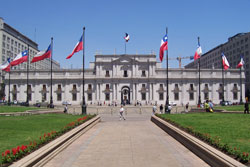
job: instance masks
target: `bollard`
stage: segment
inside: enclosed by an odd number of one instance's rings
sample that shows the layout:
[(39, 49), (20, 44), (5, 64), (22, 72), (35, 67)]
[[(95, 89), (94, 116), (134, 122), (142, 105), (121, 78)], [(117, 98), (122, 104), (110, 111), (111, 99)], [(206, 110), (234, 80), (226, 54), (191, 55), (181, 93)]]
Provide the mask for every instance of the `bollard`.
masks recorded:
[(113, 108), (111, 106), (111, 115), (113, 115)]
[(140, 116), (142, 114), (142, 110), (140, 106), (140, 112), (139, 110)]

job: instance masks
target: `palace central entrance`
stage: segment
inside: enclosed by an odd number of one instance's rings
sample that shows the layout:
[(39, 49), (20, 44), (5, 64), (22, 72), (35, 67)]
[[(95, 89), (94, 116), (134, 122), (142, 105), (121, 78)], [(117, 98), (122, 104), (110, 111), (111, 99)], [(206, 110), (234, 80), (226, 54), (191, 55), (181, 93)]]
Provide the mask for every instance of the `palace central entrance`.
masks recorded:
[(124, 86), (123, 88), (122, 86), (121, 93), (121, 103), (124, 104), (130, 104), (130, 88), (128, 86)]

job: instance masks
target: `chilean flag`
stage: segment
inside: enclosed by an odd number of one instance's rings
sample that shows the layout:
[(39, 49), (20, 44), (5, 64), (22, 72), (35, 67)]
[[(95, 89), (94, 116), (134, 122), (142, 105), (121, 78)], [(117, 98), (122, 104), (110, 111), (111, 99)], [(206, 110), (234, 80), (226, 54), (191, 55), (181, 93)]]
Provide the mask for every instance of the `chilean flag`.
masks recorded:
[(242, 56), (241, 55), (241, 59), (238, 65), (237, 64), (237, 68), (241, 68), (244, 64), (244, 61)]
[(162, 62), (163, 61), (164, 53), (165, 50), (168, 50), (168, 38), (167, 34), (162, 38), (161, 42), (160, 51), (160, 61)]
[(10, 65), (11, 67), (10, 62), (10, 58), (8, 58), (6, 62), (0, 66), (0, 70), (1, 68), (4, 72), (5, 71), (9, 72), (10, 70)]
[(70, 59), (73, 55), (73, 54), (82, 50), (83, 50), (83, 36), (81, 36), (80, 40), (78, 42), (70, 55), (69, 56), (68, 55), (66, 59)]
[(46, 51), (41, 51), (36, 54), (33, 58), (31, 62), (32, 63), (39, 61), (40, 61), (46, 58), (50, 58), (51, 56), (51, 44), (50, 44)]
[(198, 45), (194, 56), (194, 60), (199, 59), (202, 53), (202, 50), (200, 45)]
[(129, 41), (130, 37), (127, 33), (125, 33), (125, 37), (124, 38), (126, 41), (127, 43)]
[(229, 67), (230, 66), (226, 58), (226, 57), (222, 51), (221, 57), (222, 55), (222, 61), (224, 69), (227, 70)]
[(22, 63), (27, 61), (28, 57), (28, 50), (26, 50), (22, 52), (17, 55), (14, 60), (10, 63), (12, 65), (10, 66), (15, 66)]

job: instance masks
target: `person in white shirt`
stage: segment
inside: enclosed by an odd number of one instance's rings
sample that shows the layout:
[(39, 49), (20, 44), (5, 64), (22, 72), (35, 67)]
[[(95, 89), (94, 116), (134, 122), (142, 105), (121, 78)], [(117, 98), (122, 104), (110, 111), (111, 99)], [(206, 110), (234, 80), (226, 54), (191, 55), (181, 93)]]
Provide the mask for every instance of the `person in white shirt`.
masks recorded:
[(126, 120), (124, 116), (123, 115), (124, 109), (122, 105), (121, 104), (120, 113), (120, 121), (123, 117), (123, 120)]
[(153, 114), (154, 116), (157, 110), (157, 108), (155, 104), (153, 107)]

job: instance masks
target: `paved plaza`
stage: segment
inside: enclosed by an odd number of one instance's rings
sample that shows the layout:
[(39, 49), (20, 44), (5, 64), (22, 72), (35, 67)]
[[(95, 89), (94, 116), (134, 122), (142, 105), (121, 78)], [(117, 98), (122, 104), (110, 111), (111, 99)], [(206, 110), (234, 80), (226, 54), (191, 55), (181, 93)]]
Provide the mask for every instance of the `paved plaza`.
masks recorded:
[(54, 157), (54, 158), (44, 166), (51, 167), (87, 166), (100, 167), (152, 167), (171, 166), (175, 167), (182, 166), (199, 167), (208, 166), (207, 164), (162, 130), (150, 121), (150, 114), (145, 114), (127, 113), (125, 122), (119, 120), (118, 112), (114, 112), (113, 114), (100, 114), (102, 119), (103, 120), (79, 138), (67, 148)]

